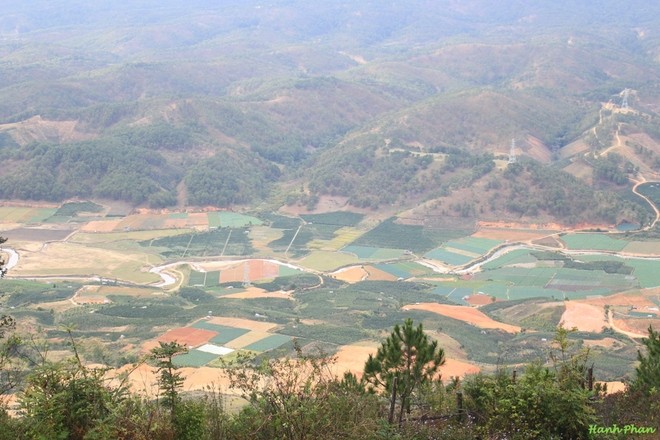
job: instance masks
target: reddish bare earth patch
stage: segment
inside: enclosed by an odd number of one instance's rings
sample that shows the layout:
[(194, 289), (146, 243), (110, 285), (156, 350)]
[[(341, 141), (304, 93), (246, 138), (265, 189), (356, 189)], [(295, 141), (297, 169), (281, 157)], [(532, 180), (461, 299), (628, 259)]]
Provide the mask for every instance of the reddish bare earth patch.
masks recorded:
[(203, 329), (198, 329), (190, 327), (184, 327), (171, 330), (160, 336), (157, 340), (160, 342), (176, 342), (189, 347), (196, 347), (208, 342), (208, 341), (219, 334), (217, 332)]
[(223, 298), (249, 299), (264, 298), (269, 298), (292, 299), (291, 294), (283, 291), (271, 292), (255, 287), (250, 287), (242, 292), (235, 293), (223, 296)]
[(84, 225), (80, 229), (80, 231), (87, 232), (96, 232), (101, 233), (114, 231), (118, 226), (122, 220), (102, 220), (100, 221), (92, 221)]
[(467, 375), (476, 374), (482, 370), (477, 366), (468, 362), (455, 359), (447, 358), (444, 365), (440, 367), (440, 371), (442, 380), (446, 383), (450, 381), (452, 377), (457, 377), (462, 378)]
[(484, 294), (475, 294), (468, 296), (465, 300), (472, 306), (480, 306), (490, 304), (494, 302), (492, 297), (488, 295)]
[(258, 331), (267, 332), (277, 327), (278, 324), (266, 322), (256, 321), (246, 319), (229, 317), (215, 317), (208, 320), (209, 323), (223, 325), (233, 327), (253, 330)]
[(633, 333), (642, 336), (648, 336), (648, 330), (649, 326), (653, 326), (653, 329), (660, 328), (660, 319), (658, 318), (654, 319), (650, 318), (632, 318), (626, 319), (614, 318), (614, 324), (617, 328), (627, 332)]
[[(370, 354), (375, 355), (378, 349), (379, 344), (370, 341), (363, 344), (365, 345), (347, 345), (340, 348), (336, 355), (337, 360), (333, 370), (340, 378), (344, 372), (351, 372), (361, 377), (366, 362)], [(446, 382), (450, 381), (452, 377), (463, 377), (469, 374), (475, 374), (481, 371), (479, 367), (466, 361), (450, 358), (446, 358), (444, 365), (440, 367), (440, 373), (443, 381)]]
[(605, 328), (609, 327), (608, 323), (605, 316), (603, 307), (580, 303), (575, 301), (567, 301), (565, 304), (565, 310), (560, 321), (567, 328), (576, 328), (581, 331), (600, 333)]
[(365, 266), (365, 270), (368, 274), (368, 280), (389, 281), (396, 281), (397, 277), (391, 274), (381, 270), (375, 268), (371, 266)]
[[(187, 367), (176, 370), (184, 377), (183, 391), (206, 390), (209, 386), (227, 394), (236, 394), (229, 389), (229, 382), (222, 369), (207, 367), (194, 368)], [(109, 378), (116, 378), (123, 373), (129, 373), (128, 378), (128, 383), (132, 391), (148, 397), (156, 397), (158, 394), (158, 377), (156, 368), (145, 364), (141, 364), (136, 368), (130, 365), (125, 366), (109, 373)]]
[(538, 239), (547, 235), (548, 235), (548, 231), (534, 231), (518, 229), (505, 229), (481, 228), (471, 236), (479, 238), (484, 238), (509, 241), (524, 241)]
[(582, 303), (601, 306), (609, 305), (614, 306), (632, 306), (637, 308), (654, 307), (658, 307), (655, 303), (649, 299), (649, 297), (656, 296), (660, 296), (660, 288), (655, 288), (651, 289), (647, 289), (641, 292), (621, 293), (613, 295), (595, 298), (588, 298), (577, 301)]
[(362, 267), (356, 266), (352, 266), (354, 267), (344, 268), (330, 274), (330, 275), (339, 280), (350, 283), (353, 283), (361, 281), (369, 276), (369, 273)]
[(492, 319), (480, 311), (472, 307), (458, 306), (434, 303), (422, 303), (418, 304), (404, 306), (403, 310), (410, 310), (410, 309), (427, 311), (460, 320), (470, 324), (481, 328), (494, 329), (499, 329), (511, 333), (518, 333), (521, 329), (520, 327), (499, 322)]

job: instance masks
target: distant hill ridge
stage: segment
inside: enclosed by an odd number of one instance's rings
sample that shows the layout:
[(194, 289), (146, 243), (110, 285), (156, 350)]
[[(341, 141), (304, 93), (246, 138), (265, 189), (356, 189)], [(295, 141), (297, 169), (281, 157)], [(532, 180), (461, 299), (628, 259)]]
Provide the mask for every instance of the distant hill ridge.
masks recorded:
[[(652, 181), (660, 170), (659, 69), (660, 41), (652, 30), (660, 28), (660, 7), (652, 3), (607, 1), (594, 4), (512, 2), (504, 6), (483, 0), (462, 2), (367, 4), (308, 2), (217, 2), (120, 1), (108, 6), (77, 2), (41, 1), (0, 5), (0, 78), (0, 198), (59, 201), (71, 197), (105, 197), (153, 207), (181, 204), (226, 206), (260, 203), (296, 203), (313, 208), (321, 195), (343, 196), (357, 208), (399, 207), (403, 210), (424, 202), (437, 214), (469, 218), (540, 219), (563, 222), (618, 222), (624, 219), (644, 221), (646, 215), (640, 205), (626, 200), (628, 181), (639, 173)], [(510, 139), (516, 138), (521, 169), (507, 167)], [(624, 89), (629, 108), (622, 109)]]

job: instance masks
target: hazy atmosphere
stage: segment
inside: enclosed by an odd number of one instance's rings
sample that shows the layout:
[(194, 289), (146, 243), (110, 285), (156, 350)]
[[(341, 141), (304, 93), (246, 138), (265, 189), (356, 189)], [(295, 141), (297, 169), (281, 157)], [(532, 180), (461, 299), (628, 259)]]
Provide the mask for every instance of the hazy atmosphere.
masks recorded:
[(224, 439), (228, 438), (583, 439), (658, 438), (660, 400), (660, 5), (646, 1), (551, 2), (466, 0), (460, 1), (144, 1), (4, 0), (0, 5), (0, 263), (6, 273), (0, 283), (0, 439)]

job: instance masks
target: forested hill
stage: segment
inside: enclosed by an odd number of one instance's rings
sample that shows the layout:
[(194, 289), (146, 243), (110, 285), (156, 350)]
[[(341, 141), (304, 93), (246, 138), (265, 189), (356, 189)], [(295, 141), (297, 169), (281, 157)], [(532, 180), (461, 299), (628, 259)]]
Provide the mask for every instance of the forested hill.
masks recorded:
[[(475, 216), (545, 216), (562, 221), (611, 221), (611, 209), (634, 217), (637, 208), (620, 199), (629, 178), (640, 172), (652, 178), (660, 169), (660, 71), (660, 6), (647, 1), (575, 3), (571, 2), (409, 1), (402, 2), (228, 1), (122, 0), (108, 4), (71, 0), (10, 0), (0, 3), (0, 197), (34, 200), (60, 200), (72, 197), (114, 198), (154, 207), (188, 204), (224, 206), (253, 203), (278, 197), (272, 204), (285, 201), (313, 206), (321, 195), (343, 196), (354, 206), (376, 208), (385, 204), (405, 207), (432, 200), (443, 200), (473, 185), (507, 185), (506, 164), (511, 138), (517, 138), (518, 155), (542, 170), (524, 198), (513, 200), (503, 212), (494, 212), (482, 196), (459, 210)], [(543, 205), (545, 181), (566, 182), (572, 178), (579, 183), (564, 187), (559, 199), (607, 200), (607, 209), (556, 209)], [(625, 89), (628, 109), (621, 109)]]

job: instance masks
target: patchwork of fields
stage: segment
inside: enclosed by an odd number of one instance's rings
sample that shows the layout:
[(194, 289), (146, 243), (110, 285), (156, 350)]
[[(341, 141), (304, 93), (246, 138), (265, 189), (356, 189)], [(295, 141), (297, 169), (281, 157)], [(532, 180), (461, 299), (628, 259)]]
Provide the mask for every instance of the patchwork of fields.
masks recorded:
[[(8, 304), (14, 307), (12, 313), (26, 325), (44, 328), (44, 335), (57, 346), (62, 337), (56, 323), (72, 323), (85, 338), (115, 347), (117, 363), (134, 347), (150, 348), (159, 342), (177, 341), (189, 347), (189, 352), (176, 358), (177, 365), (188, 367), (218, 367), (242, 354), (259, 357), (291, 354), (294, 341), (304, 347), (319, 347), (329, 353), (370, 352), (392, 326), (410, 316), (442, 339), (450, 335), (457, 345), (453, 364), (474, 372), (474, 361), (487, 370), (500, 362), (504, 352), (511, 363), (523, 362), (544, 350), (539, 338), (551, 339), (551, 330), (562, 321), (604, 338), (597, 330), (602, 327), (642, 335), (646, 324), (660, 322), (658, 241), (600, 233), (560, 233), (556, 231), (517, 231), (517, 238), (530, 245), (508, 244), (502, 229), (442, 230), (398, 223), (395, 217), (374, 224), (361, 214), (342, 212), (287, 217), (277, 214), (221, 212), (145, 212), (116, 217), (98, 204), (72, 202), (56, 208), (0, 207), (0, 224), (20, 258), (9, 274)], [(620, 356), (605, 371), (613, 378), (635, 359), (623, 341)], [(48, 275), (48, 283), (22, 280)], [(588, 313), (600, 316), (582, 322), (579, 317)], [(605, 306), (612, 312), (611, 324), (606, 318)]]

